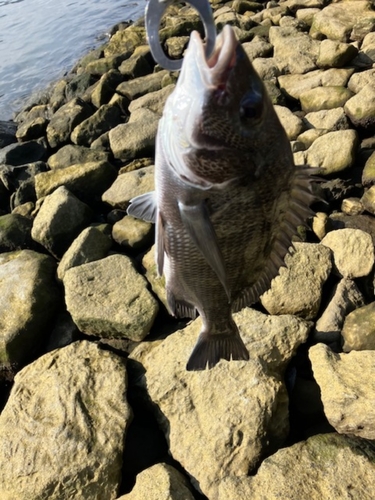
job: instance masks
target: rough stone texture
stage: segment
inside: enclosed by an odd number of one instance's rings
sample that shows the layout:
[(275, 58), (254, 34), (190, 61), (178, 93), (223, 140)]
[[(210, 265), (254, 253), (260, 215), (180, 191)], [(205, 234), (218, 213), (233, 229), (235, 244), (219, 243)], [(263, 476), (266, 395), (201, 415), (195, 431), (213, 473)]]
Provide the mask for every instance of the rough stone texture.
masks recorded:
[(348, 119), (347, 118), (342, 107), (339, 107), (328, 110), (322, 110), (309, 113), (305, 114), (304, 121), (310, 126), (312, 126), (318, 129), (327, 129), (332, 131), (348, 129), (349, 127)]
[(250, 361), (222, 361), (212, 369), (199, 372), (187, 372), (184, 367), (196, 341), (201, 324), (200, 318), (186, 328), (171, 335), (155, 346), (151, 345), (149, 352), (138, 357), (136, 349), (130, 357), (137, 361), (137, 372), (143, 364), (136, 383), (138, 396), (141, 389), (147, 389), (146, 399), (150, 398), (153, 403), (152, 407), (161, 426), (168, 439), (171, 454), (191, 476), (193, 484), (210, 498), (217, 498), (217, 486), (221, 479), (228, 475), (245, 476), (255, 467), (262, 455), (282, 442), (287, 432), (287, 397), (280, 376), (298, 346), (307, 336), (310, 326), (302, 320), (291, 316), (271, 317), (247, 308), (233, 316), (250, 354)]
[(109, 189), (103, 193), (102, 200), (112, 206), (118, 208), (126, 209), (131, 199), (137, 196), (145, 193), (154, 190), (154, 166), (146, 167), (119, 175), (115, 181)]
[(368, 159), (365, 164), (365, 166), (362, 173), (362, 184), (366, 187), (370, 186), (374, 184), (375, 184), (375, 150)]
[(187, 481), (182, 474), (171, 466), (166, 464), (161, 463), (153, 466), (141, 472), (137, 477), (135, 486), (129, 494), (119, 497), (119, 500), (195, 500), (187, 485)]
[(337, 108), (343, 106), (353, 95), (349, 89), (341, 86), (327, 86), (323, 87), (317, 87), (300, 93), (301, 109), (307, 113), (311, 112)]
[(35, 245), (31, 238), (32, 219), (13, 213), (0, 216), (0, 252), (6, 252), (23, 249), (31, 248)]
[(375, 126), (375, 86), (373, 82), (368, 84), (354, 96), (349, 99), (345, 104), (344, 109), (351, 121), (356, 126), (360, 126), (366, 128)]
[(314, 335), (314, 340), (320, 342), (326, 342), (326, 343), (339, 341), (342, 329), (346, 316), (357, 308), (363, 306), (365, 302), (364, 298), (354, 281), (344, 278), (338, 284), (333, 291), (330, 299), (326, 308), (316, 323)]
[(144, 95), (150, 92), (153, 92), (161, 89), (162, 85), (162, 81), (165, 76), (168, 75), (168, 71), (164, 70), (145, 76), (141, 77), (136, 80), (132, 80), (121, 83), (116, 89), (119, 94), (124, 96), (131, 100), (135, 99)]
[(159, 276), (157, 270), (157, 266), (155, 260), (155, 246), (153, 246), (144, 256), (142, 260), (142, 264), (146, 271), (145, 277), (151, 285), (153, 292), (164, 305), (167, 310), (169, 310), (168, 305), (165, 286), (165, 276)]
[(342, 201), (341, 208), (342, 212), (348, 215), (359, 215), (363, 213), (364, 209), (364, 207), (360, 199), (353, 197), (349, 197), (351, 198), (347, 198)]
[(102, 229), (92, 226), (83, 230), (80, 235), (76, 238), (68, 249), (64, 254), (57, 268), (57, 275), (60, 280), (62, 280), (67, 270), (74, 267), (106, 257), (112, 245), (111, 237), (101, 230)]
[(321, 168), (321, 175), (327, 175), (339, 172), (351, 166), (354, 162), (358, 140), (357, 132), (352, 129), (348, 130), (341, 130), (330, 132), (316, 139), (312, 145), (307, 151), (307, 163), (312, 166)]
[(92, 150), (88, 148), (71, 144), (69, 144), (59, 149), (56, 153), (50, 156), (48, 160), (48, 164), (51, 169), (64, 168), (76, 164), (80, 164), (92, 162), (97, 162), (104, 161), (108, 160), (108, 153), (102, 151), (98, 151)]
[(152, 243), (153, 229), (153, 224), (139, 219), (136, 219), (130, 216), (126, 216), (122, 219), (113, 225), (112, 236), (117, 243), (126, 248), (133, 249), (138, 249), (147, 248)]
[(294, 314), (302, 317), (306, 319), (314, 319), (320, 307), (322, 288), (330, 273), (332, 265), (331, 262), (331, 252), (320, 244), (294, 243), (296, 251), (291, 255), (287, 255), (286, 260), (287, 267), (282, 267), (278, 276), (272, 281), (270, 290), (261, 296), (261, 303), (270, 314)]
[(67, 270), (64, 276), (65, 298), (68, 310), (81, 331), (87, 334), (107, 338), (127, 338), (137, 341), (142, 340), (149, 332), (158, 311), (158, 303), (146, 288), (146, 280), (136, 272), (130, 259), (123, 255), (116, 254), (97, 261), (92, 262)]
[(342, 336), (344, 341), (343, 348), (344, 352), (349, 352), (353, 350), (375, 350), (375, 303), (373, 302), (367, 305), (363, 305), (349, 314), (346, 318), (342, 331)]
[(20, 166), (27, 163), (36, 162), (43, 159), (46, 153), (46, 149), (45, 144), (41, 141), (29, 141), (22, 143), (13, 143), (0, 149), (0, 164), (4, 164), (16, 166)]
[(7, 365), (20, 363), (32, 360), (46, 336), (46, 331), (60, 302), (60, 295), (54, 282), (54, 276), (56, 265), (51, 257), (27, 250), (5, 253), (0, 254), (0, 364)]
[(89, 500), (115, 499), (121, 482), (121, 471), (124, 437), (131, 418), (131, 411), (126, 399), (127, 378), (123, 359), (112, 353), (99, 349), (95, 344), (85, 341), (76, 343), (43, 356), (17, 374), (10, 398), (0, 417), (0, 497), (4, 500), (24, 499), (37, 500), (85, 499)]
[(372, 444), (357, 438), (342, 436), (332, 433), (316, 435), (305, 441), (300, 442), (290, 447), (284, 448), (265, 460), (254, 477), (243, 479), (231, 477), (224, 480), (219, 488), (218, 500), (236, 500), (240, 499), (263, 500), (274, 499), (297, 500), (307, 499), (314, 500), (349, 500), (353, 499), (372, 500), (375, 483), (375, 452)]
[(42, 245), (54, 255), (60, 257), (62, 256), (75, 238), (89, 223), (92, 217), (92, 213), (88, 206), (82, 202), (71, 193), (62, 185), (45, 198), (41, 207), (34, 220), (31, 234), (33, 239)]
[(283, 106), (275, 106), (276, 113), (279, 119), (285, 130), (290, 141), (295, 140), (300, 134), (304, 130), (304, 125), (302, 121), (297, 117), (287, 108)]
[(371, 272), (374, 264), (374, 246), (371, 237), (367, 232), (356, 229), (347, 228), (329, 232), (324, 238), (321, 243), (331, 249), (333, 253), (334, 268), (340, 276), (351, 279), (366, 276)]
[(106, 104), (104, 104), (92, 115), (75, 127), (71, 134), (71, 141), (75, 144), (89, 147), (95, 139), (116, 126), (121, 122), (121, 117), (119, 108)]
[(375, 351), (353, 351), (347, 354), (334, 354), (327, 345), (318, 344), (310, 349), (309, 354), (314, 376), (320, 386), (325, 415), (332, 426), (340, 433), (354, 435), (371, 440), (375, 439), (375, 408), (373, 403), (375, 399)]
[(375, 74), (375, 67), (374, 69), (370, 69), (366, 71), (354, 73), (350, 78), (348, 82), (348, 88), (357, 95), (364, 87), (374, 82)]
[(326, 39), (321, 42), (319, 49), (319, 54), (317, 64), (320, 67), (341, 67), (345, 65), (355, 57), (358, 53), (358, 49), (353, 45), (345, 43), (341, 43), (333, 40)]
[(361, 196), (360, 202), (365, 210), (370, 213), (374, 215), (375, 213), (375, 186), (371, 186), (370, 188), (366, 190), (362, 197)]

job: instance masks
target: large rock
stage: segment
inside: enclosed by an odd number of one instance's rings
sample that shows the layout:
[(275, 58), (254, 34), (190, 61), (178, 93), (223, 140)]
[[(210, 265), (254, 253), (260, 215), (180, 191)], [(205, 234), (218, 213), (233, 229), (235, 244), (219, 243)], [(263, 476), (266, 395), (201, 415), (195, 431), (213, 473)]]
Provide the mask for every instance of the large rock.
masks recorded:
[(130, 259), (123, 255), (115, 254), (100, 260), (74, 267), (66, 271), (64, 275), (65, 298), (68, 310), (81, 331), (87, 334), (107, 338), (126, 338), (137, 341), (142, 340), (149, 332), (158, 311), (158, 303), (147, 289), (147, 281), (135, 269)]
[(171, 454), (188, 472), (197, 488), (210, 498), (217, 498), (217, 485), (226, 475), (245, 476), (256, 467), (263, 455), (280, 445), (288, 432), (288, 405), (286, 391), (280, 377), (300, 343), (308, 337), (309, 325), (304, 321), (291, 316), (271, 317), (247, 308), (233, 316), (250, 354), (250, 361), (220, 361), (213, 369), (199, 372), (188, 372), (184, 367), (197, 339), (201, 324), (200, 319), (156, 344), (151, 342), (147, 352), (142, 345), (130, 355), (136, 362), (132, 369), (139, 371), (136, 383), (137, 392), (140, 398), (142, 388), (145, 399), (153, 402), (152, 408), (168, 440)]
[(89, 147), (95, 139), (96, 139), (106, 132), (118, 125), (121, 121), (121, 115), (118, 107), (104, 104), (92, 115), (76, 126), (71, 134), (71, 141), (75, 144)]
[(374, 127), (375, 123), (375, 86), (373, 82), (368, 84), (354, 96), (347, 101), (344, 107), (346, 113), (354, 125), (366, 128)]
[(93, 150), (85, 147), (69, 144), (59, 149), (56, 153), (50, 156), (48, 160), (48, 164), (51, 169), (64, 168), (75, 164), (79, 164), (104, 161), (108, 160), (109, 154), (105, 152)]
[(102, 194), (102, 200), (113, 207), (123, 209), (127, 208), (131, 199), (137, 196), (154, 190), (154, 166), (149, 166), (138, 169), (134, 171), (124, 173), (118, 176), (117, 178), (110, 188)]
[(299, 243), (294, 244), (296, 251), (291, 255), (287, 255), (286, 260), (287, 267), (282, 267), (278, 276), (272, 281), (270, 290), (263, 294), (261, 298), (262, 304), (270, 314), (294, 314), (302, 317), (306, 319), (313, 319), (318, 312), (321, 300), (322, 288), (330, 273), (332, 265), (331, 260), (331, 252), (323, 246), (319, 244)]
[(327, 345), (318, 344), (310, 349), (309, 354), (315, 379), (320, 386), (325, 415), (330, 423), (339, 433), (354, 435), (371, 440), (375, 439), (375, 408), (373, 402), (375, 398), (375, 351), (353, 351), (347, 354), (334, 354)]
[(42, 343), (46, 338), (47, 330), (59, 304), (60, 295), (55, 284), (54, 277), (56, 266), (52, 258), (29, 250), (18, 251), (0, 254), (0, 364), (7, 365), (17, 364), (32, 360), (39, 350)]
[(308, 113), (305, 115), (304, 120), (309, 126), (312, 126), (317, 129), (327, 129), (331, 131), (340, 130), (344, 130), (349, 128), (348, 120), (346, 116), (342, 107), (332, 109), (317, 111)]
[(318, 87), (305, 91), (300, 94), (300, 98), (302, 110), (307, 113), (311, 112), (337, 108), (343, 106), (353, 95), (350, 90), (342, 86), (325, 86), (323, 87)]
[(372, 444), (358, 438), (352, 438), (332, 433), (317, 435), (290, 447), (284, 448), (268, 458), (262, 463), (255, 476), (243, 480), (232, 477), (225, 479), (219, 487), (218, 500), (236, 500), (240, 499), (262, 500), (271, 499), (300, 500), (304, 499), (317, 500), (325, 499), (334, 500), (348, 500), (352, 499), (365, 500), (372, 500), (375, 483), (375, 453)]
[(14, 213), (0, 216), (0, 252), (6, 252), (28, 248), (31, 249), (34, 247), (34, 243), (31, 237), (32, 219)]
[(375, 301), (367, 305), (361, 304), (362, 306), (354, 310), (347, 316), (342, 329), (342, 336), (344, 341), (343, 348), (344, 352), (349, 352), (353, 350), (375, 350)]
[(0, 496), (2, 500), (28, 499), (37, 500), (85, 499), (89, 500), (116, 499), (120, 485), (124, 437), (132, 415), (131, 410), (126, 400), (127, 378), (123, 359), (113, 353), (99, 349), (94, 343), (83, 341), (45, 355), (19, 372), (15, 379), (15, 384), (7, 404), (0, 416)]
[(42, 141), (30, 141), (22, 143), (12, 143), (5, 147), (0, 149), (0, 164), (5, 164), (9, 165), (18, 166), (24, 165), (27, 163), (37, 162), (40, 160), (42, 160), (46, 153), (46, 148)]

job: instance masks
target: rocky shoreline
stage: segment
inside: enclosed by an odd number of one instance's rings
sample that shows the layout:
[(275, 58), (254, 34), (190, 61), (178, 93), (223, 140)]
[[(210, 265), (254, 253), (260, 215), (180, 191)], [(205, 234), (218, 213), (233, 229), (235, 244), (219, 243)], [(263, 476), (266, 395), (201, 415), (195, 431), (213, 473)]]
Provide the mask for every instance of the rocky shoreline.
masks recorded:
[[(269, 290), (253, 308), (247, 308), (233, 315), (250, 354), (250, 362), (220, 362), (213, 370), (186, 373), (185, 364), (200, 328), (200, 320), (189, 323), (172, 319), (167, 312), (163, 280), (157, 278), (153, 257), (153, 226), (125, 215), (130, 199), (153, 188), (153, 156), (157, 123), (178, 75), (156, 67), (148, 48), (143, 22), (116, 25), (108, 42), (83, 58), (65, 79), (54, 84), (44, 96), (17, 115), (14, 122), (0, 122), (0, 472), (1, 500), (41, 499), (160, 500), (221, 499), (372, 499), (375, 486), (375, 320), (374, 279), (375, 206), (375, 1), (284, 0), (265, 3), (252, 0), (212, 1), (216, 26), (231, 24), (266, 85), (290, 140), (296, 163), (319, 167), (322, 181), (315, 189), (323, 201), (313, 207), (317, 212), (308, 229), (301, 228), (301, 238)], [(193, 8), (172, 6), (161, 27), (161, 38), (170, 57), (181, 57), (192, 29), (203, 29)]]

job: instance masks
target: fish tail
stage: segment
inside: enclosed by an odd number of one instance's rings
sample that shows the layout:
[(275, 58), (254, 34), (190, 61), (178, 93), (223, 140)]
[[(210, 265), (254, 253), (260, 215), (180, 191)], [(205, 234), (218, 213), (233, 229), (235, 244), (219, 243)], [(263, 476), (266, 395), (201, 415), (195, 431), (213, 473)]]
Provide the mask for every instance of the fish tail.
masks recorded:
[(206, 329), (202, 331), (185, 368), (189, 371), (196, 371), (214, 367), (218, 363), (220, 359), (231, 360), (249, 360), (249, 354), (241, 338), (237, 326), (232, 320), (223, 332), (219, 333), (213, 333)]

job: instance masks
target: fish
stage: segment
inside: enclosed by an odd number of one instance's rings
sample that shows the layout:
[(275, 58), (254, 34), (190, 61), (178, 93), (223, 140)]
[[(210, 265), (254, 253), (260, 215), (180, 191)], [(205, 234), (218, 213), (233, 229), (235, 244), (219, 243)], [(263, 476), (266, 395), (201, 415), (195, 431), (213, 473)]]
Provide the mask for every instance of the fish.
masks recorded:
[(288, 137), (278, 118), (264, 85), (237, 38), (232, 27), (227, 25), (217, 37), (213, 53), (207, 58), (199, 32), (192, 32), (175, 88), (167, 100), (158, 127), (155, 151), (155, 190), (132, 199), (127, 210), (130, 215), (155, 223), (155, 258), (159, 275), (164, 274), (168, 306), (172, 316), (195, 319), (198, 313), (203, 321), (200, 335), (185, 368), (192, 371), (214, 367), (220, 360), (249, 360), (249, 354), (233, 318), (233, 313), (254, 304), (270, 286), (272, 279), (276, 277), (300, 225), (304, 225), (313, 212), (310, 206), (315, 199), (312, 188), (314, 169), (304, 166), (295, 166)]

